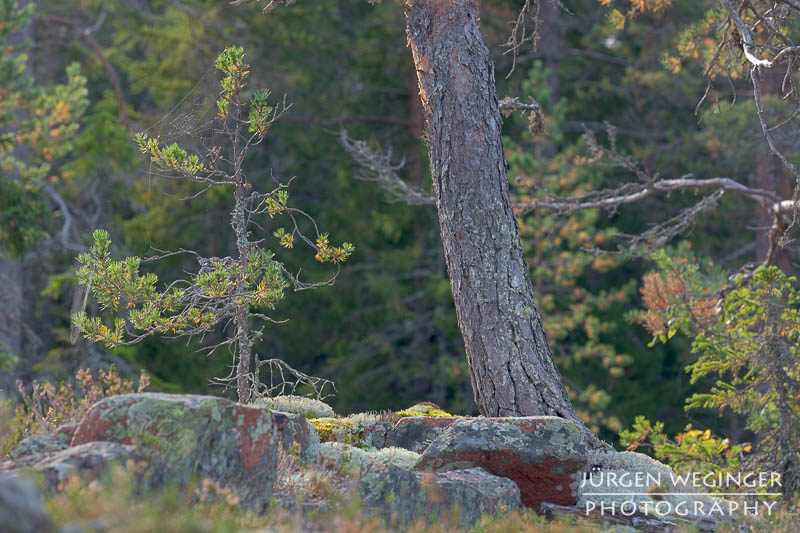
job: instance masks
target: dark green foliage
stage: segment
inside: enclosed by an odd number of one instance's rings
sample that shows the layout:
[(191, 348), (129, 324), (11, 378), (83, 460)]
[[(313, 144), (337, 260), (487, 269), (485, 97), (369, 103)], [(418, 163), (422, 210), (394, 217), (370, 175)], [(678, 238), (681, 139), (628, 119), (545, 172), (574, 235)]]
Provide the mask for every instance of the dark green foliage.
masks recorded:
[(33, 15), (36, 4), (31, 3), (20, 9), (16, 0), (1, 0), (0, 5), (0, 161), (0, 251), (18, 256), (47, 235), (50, 221), (50, 211), (46, 197), (42, 190), (43, 183), (51, 179), (49, 174), (54, 163), (69, 153), (72, 148), (71, 140), (78, 126), (76, 120), (80, 118), (86, 106), (86, 80), (80, 73), (78, 65), (72, 64), (66, 69), (67, 80), (66, 84), (46, 86), (36, 84), (29, 68), (29, 58), (25, 50), (30, 43), (25, 41), (25, 33)]
[[(351, 239), (357, 250), (338, 276), (336, 290), (300, 292), (275, 303), (269, 315), (287, 324), (267, 324), (253, 349), (282, 358), (303, 371), (335, 380), (339, 389), (333, 404), (339, 412), (401, 407), (429, 399), (451, 412), (474, 413), (468, 371), (456, 322), (434, 209), (399, 204), (373, 184), (356, 180), (359, 169), (336, 141), (340, 123), (354, 137), (393, 147), (397, 161), (408, 156), (400, 175), (411, 184), (428, 191), (427, 162), (414, 122), (415, 74), (406, 44), (402, 10), (397, 4), (342, 0), (306, 0), (263, 16), (256, 4), (234, 8), (213, 0), (153, 1), (143, 10), (128, 2), (85, 0), (80, 3), (36, 2), (40, 13), (70, 17), (89, 28), (105, 9), (104, 22), (93, 34), (120, 75), (132, 124), (145, 130), (166, 163), (198, 169), (209, 161), (188, 159), (208, 137), (198, 133), (207, 120), (230, 111), (228, 102), (204, 84), (217, 52), (232, 43), (247, 48), (253, 87), (269, 86), (273, 93), (246, 91), (248, 134), (257, 133), (261, 120), (288, 93), (294, 106), (243, 166), (254, 189), (268, 190), (292, 176), (292, 206), (314, 214), (322, 229)], [(526, 117), (503, 117), (513, 202), (555, 194), (579, 194), (638, 180), (631, 172), (595, 160), (583, 132), (586, 125), (603, 146), (612, 146), (651, 174), (673, 179), (691, 171), (696, 177), (729, 176), (758, 187), (764, 148), (749, 98), (752, 89), (741, 76), (732, 78), (737, 100), (723, 70), (717, 67), (711, 92), (696, 116), (695, 109), (707, 86), (703, 74), (720, 31), (718, 1), (674, 2), (669, 8), (628, 14), (631, 3), (569, 0), (556, 22), (562, 29), (557, 60), (524, 46), (509, 79), (510, 59), (500, 48), (522, 2), (483, 1), (481, 25), (495, 60), (499, 95), (534, 97), (545, 113), (545, 135), (531, 135)], [(592, 254), (592, 247), (616, 251), (622, 234), (637, 234), (697, 201), (695, 194), (675, 193), (610, 211), (592, 210), (561, 215), (542, 210), (519, 216), (523, 243), (549, 338), (575, 407), (590, 426), (608, 440), (642, 414), (665, 423), (659, 432), (636, 423), (639, 434), (686, 435), (672, 445), (692, 451), (695, 463), (728, 468), (755, 436), (742, 415), (712, 406), (685, 412), (685, 398), (710, 392), (719, 378), (714, 372), (694, 380), (683, 369), (698, 359), (691, 349), (696, 336), (679, 332), (679, 315), (664, 316), (664, 327), (654, 335), (630, 320), (629, 309), (641, 307), (639, 288), (653, 282), (649, 250), (642, 259)], [(88, 247), (94, 226), (106, 227), (121, 255), (144, 257), (183, 246), (207, 257), (235, 256), (236, 244), (226, 223), (231, 211), (229, 190), (214, 189), (184, 202), (198, 190), (197, 184), (159, 179), (160, 170), (137, 156), (128, 131), (117, 121), (116, 104), (102, 64), (85, 44), (39, 23), (36, 46), (53, 61), (43, 79), (55, 80), (70, 61), (78, 60), (87, 76), (91, 104), (74, 141), (72, 155), (54, 161), (60, 194), (76, 209), (73, 240)], [(713, 258), (716, 270), (687, 257), (686, 249), (669, 254), (699, 308), (717, 307), (710, 299), (729, 273), (758, 258), (752, 245), (763, 227), (753, 203), (727, 195), (676, 240), (689, 242), (695, 256)], [(146, 339), (139, 345), (115, 348), (114, 354), (151, 372), (156, 388), (173, 391), (205, 392), (209, 378), (224, 374), (229, 360), (196, 356), (197, 344)], [(56, 251), (42, 261), (42, 275), (54, 275), (46, 300), (31, 293), (38, 314), (36, 330), (46, 338), (36, 357), (46, 357), (40, 368), (54, 372), (88, 350), (83, 344), (69, 349), (66, 339), (74, 254)], [(301, 245), (286, 220), (277, 221), (286, 199), (277, 195), (266, 200), (277, 220), (260, 220), (274, 260), (314, 281), (326, 279), (330, 267), (292, 249)], [(146, 265), (147, 272), (169, 281), (198, 271), (194, 256), (177, 254)], [(212, 292), (231, 280), (222, 268), (212, 268), (199, 283)], [(772, 125), (789, 104), (775, 94), (764, 96)], [(607, 14), (617, 8), (626, 20), (620, 29)], [(208, 344), (225, 341), (227, 332), (208, 332)], [(167, 126), (180, 119), (185, 130), (177, 133)], [(723, 61), (732, 68), (740, 62), (735, 53)], [(40, 219), (35, 209), (20, 212)], [(604, 120), (618, 128), (607, 133)]]

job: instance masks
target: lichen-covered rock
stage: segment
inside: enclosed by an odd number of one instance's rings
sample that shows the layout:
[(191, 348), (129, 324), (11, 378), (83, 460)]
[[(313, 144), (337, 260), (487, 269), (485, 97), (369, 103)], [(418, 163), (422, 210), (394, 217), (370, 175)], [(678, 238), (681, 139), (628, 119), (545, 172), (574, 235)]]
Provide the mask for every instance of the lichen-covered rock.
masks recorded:
[(264, 407), (282, 412), (298, 414), (314, 418), (335, 417), (334, 410), (328, 405), (320, 400), (299, 396), (289, 395), (259, 399), (252, 405), (256, 407)]
[(385, 440), (385, 446), (399, 447), (407, 449), (421, 454), (433, 440), (444, 432), (445, 428), (459, 418), (453, 417), (443, 417), (416, 416), (401, 418), (397, 423), (388, 433)]
[(165, 471), (162, 465), (156, 465), (157, 461), (153, 456), (149, 457), (132, 445), (126, 445), (110, 442), (90, 442), (53, 453), (41, 454), (32, 458), (34, 462), (28, 462), (26, 467), (42, 474), (50, 489), (57, 489), (61, 483), (75, 473), (86, 481), (96, 479), (103, 475), (113, 463), (124, 465), (130, 461), (146, 463), (152, 465), (142, 485), (155, 486), (162, 484), (165, 478)]
[(66, 448), (67, 444), (58, 439), (57, 437), (49, 435), (33, 435), (22, 439), (15, 448), (8, 456), (12, 459), (16, 459), (42, 453), (55, 452)]
[(58, 440), (66, 445), (70, 444), (74, 435), (74, 433), (78, 425), (77, 423), (69, 423), (58, 427), (55, 431), (55, 436)]
[[(640, 514), (662, 518), (667, 515), (679, 513), (693, 515), (699, 512), (699, 516), (722, 518), (729, 515), (727, 501), (721, 498), (715, 498), (703, 493), (689, 483), (684, 483), (689, 478), (677, 476), (670, 467), (646, 455), (634, 452), (592, 451), (589, 457), (593, 468), (586, 475), (578, 490), (578, 508), (594, 510), (599, 508), (614, 509), (618, 513), (624, 511), (630, 513), (635, 511)], [(713, 508), (714, 512), (708, 513)]]
[(481, 418), (454, 420), (425, 450), (414, 469), (440, 472), (444, 471), (481, 467), (492, 474), (513, 480), (519, 487), (523, 505), (537, 509), (542, 501), (563, 505), (572, 505), (576, 502), (578, 485), (587, 466), (586, 448), (582, 432), (572, 423), (562, 418), (542, 416), (536, 417)]
[(368, 412), (351, 414), (345, 418), (353, 424), (350, 427), (351, 440), (354, 445), (365, 448), (382, 448), (386, 446), (386, 438), (388, 433), (399, 418), (396, 414), (390, 411), (382, 412)]
[(339, 442), (366, 449), (375, 448), (382, 448), (388, 446), (386, 439), (389, 432), (393, 426), (400, 418), (394, 412), (387, 411), (383, 412), (372, 412), (352, 414), (346, 417), (331, 417), (313, 418), (309, 421), (314, 425), (320, 437), (321, 442)]
[(258, 510), (263, 509), (270, 497), (276, 474), (278, 439), (277, 425), (271, 413), (267, 410), (239, 405), (227, 399), (207, 396), (140, 393), (105, 398), (94, 405), (80, 422), (73, 437), (72, 447), (93, 441), (105, 441), (136, 445), (140, 448), (160, 454), (169, 466), (176, 481), (183, 482), (194, 476), (212, 479), (223, 486), (234, 489), (243, 503)]
[(395, 447), (383, 447), (385, 448), (368, 450), (367, 453), (374, 462), (380, 464), (390, 464), (402, 468), (410, 470), (414, 467), (419, 460), (421, 454), (403, 448)]
[(453, 512), (458, 513), (458, 526), (470, 527), (484, 514), (503, 513), (520, 508), (520, 495), (518, 487), (511, 480), (495, 476), (479, 468), (438, 473), (411, 471), (393, 465), (377, 464), (368, 469), (360, 481), (362, 500), (365, 508), (381, 515), (391, 526), (400, 527), (419, 521), (440, 522), (443, 516), (448, 516)]
[(345, 474), (357, 474), (372, 463), (369, 456), (365, 450), (347, 444), (336, 442), (324, 442), (320, 444), (318, 461), (320, 465), (339, 471)]
[(387, 437), (392, 426), (387, 423), (382, 422), (378, 422), (373, 424), (365, 425), (361, 431), (360, 436), (356, 442), (356, 445), (365, 448), (374, 448), (379, 449), (387, 446)]
[(400, 448), (364, 449), (341, 443), (333, 442), (327, 442), (320, 445), (319, 463), (328, 466), (333, 466), (340, 471), (351, 474), (357, 474), (375, 465), (391, 465), (410, 470), (419, 460), (419, 454)]
[(50, 518), (42, 504), (40, 495), (34, 484), (13, 474), (0, 473), (0, 531), (7, 533), (50, 533), (53, 529)]
[(276, 411), (272, 411), (271, 414), (277, 429), (280, 443), (287, 452), (296, 453), (299, 457), (305, 461), (316, 461), (319, 451), (320, 439), (315, 428), (303, 414), (293, 414)]

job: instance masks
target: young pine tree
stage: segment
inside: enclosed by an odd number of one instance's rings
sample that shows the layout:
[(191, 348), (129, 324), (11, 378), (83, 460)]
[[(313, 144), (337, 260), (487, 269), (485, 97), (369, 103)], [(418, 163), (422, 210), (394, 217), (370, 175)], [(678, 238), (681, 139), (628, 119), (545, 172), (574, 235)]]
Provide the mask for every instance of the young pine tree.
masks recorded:
[[(251, 229), (259, 218), (263, 224), (281, 214), (289, 220), (289, 229), (280, 227), (272, 234), (284, 248), (292, 248), (297, 238), (313, 248), (317, 261), (337, 265), (347, 259), (355, 248), (349, 243), (332, 246), (326, 233), (319, 233), (313, 219), (301, 210), (288, 206), (288, 185), (279, 183), (268, 193), (257, 192), (245, 173), (245, 160), (250, 149), (262, 142), (271, 127), (289, 107), (270, 105), (268, 89), (255, 90), (248, 100), (243, 95), (249, 71), (242, 47), (229, 47), (220, 54), (215, 65), (222, 73), (214, 135), (224, 141), (217, 145), (214, 141), (205, 154), (190, 153), (176, 144), (162, 145), (158, 139), (141, 134), (135, 138), (140, 150), (149, 156), (153, 167), (165, 176), (197, 183), (202, 187), (201, 193), (213, 187), (230, 188), (234, 202), (230, 223), (235, 237), (236, 257), (206, 258), (191, 250), (199, 262), (199, 270), (187, 279), (174, 280), (161, 290), (156, 274), (139, 274), (140, 257), (113, 259), (110, 252), (111, 242), (107, 231), (99, 230), (94, 233), (94, 244), (89, 252), (78, 257), (82, 266), (77, 273), (79, 283), (88, 288), (103, 309), (117, 315), (110, 324), (101, 317), (89, 317), (82, 311), (74, 315), (74, 325), (87, 338), (111, 347), (136, 343), (156, 333), (176, 337), (202, 336), (217, 326), (232, 324), (233, 332), (226, 340), (208, 349), (228, 346), (236, 359), (230, 378), (234, 382), (239, 402), (246, 403), (260, 390), (257, 375), (261, 361), (252, 349), (261, 332), (252, 327), (255, 320), (273, 321), (266, 313), (284, 298), (284, 290), (290, 286), (297, 290), (332, 284), (336, 275), (323, 282), (307, 284), (291, 273), (267, 250), (260, 246), (263, 240), (251, 241)], [(298, 225), (299, 216), (308, 219), (316, 232), (313, 240), (302, 233)]]

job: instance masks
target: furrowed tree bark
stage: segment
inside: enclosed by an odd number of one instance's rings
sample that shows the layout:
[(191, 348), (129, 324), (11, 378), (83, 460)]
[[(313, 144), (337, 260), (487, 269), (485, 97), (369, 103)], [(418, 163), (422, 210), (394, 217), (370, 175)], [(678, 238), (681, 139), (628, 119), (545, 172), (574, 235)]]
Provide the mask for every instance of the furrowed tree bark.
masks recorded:
[(523, 256), (517, 222), (510, 204), (493, 65), (478, 26), (479, 15), (475, 0), (405, 0), (408, 40), (417, 70), (420, 96), (426, 121), (426, 139), (443, 244), (460, 328), (464, 339), (476, 404), (483, 416), (511, 416), (554, 415), (572, 420), (588, 433), (574, 411), (554, 362), (533, 295), (533, 288)]

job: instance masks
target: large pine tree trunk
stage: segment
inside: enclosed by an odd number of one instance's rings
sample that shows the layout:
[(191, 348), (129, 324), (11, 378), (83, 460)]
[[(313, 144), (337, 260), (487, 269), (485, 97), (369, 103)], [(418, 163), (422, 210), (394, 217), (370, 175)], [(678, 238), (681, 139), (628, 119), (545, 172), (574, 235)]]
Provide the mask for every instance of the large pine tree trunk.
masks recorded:
[(533, 297), (532, 286), (523, 256), (517, 223), (510, 204), (493, 65), (478, 26), (478, 12), (475, 0), (406, 0), (407, 35), (417, 70), (420, 94), (426, 121), (426, 138), (443, 243), (459, 323), (465, 344), (476, 404), (484, 416), (556, 415), (579, 422), (555, 365)]

